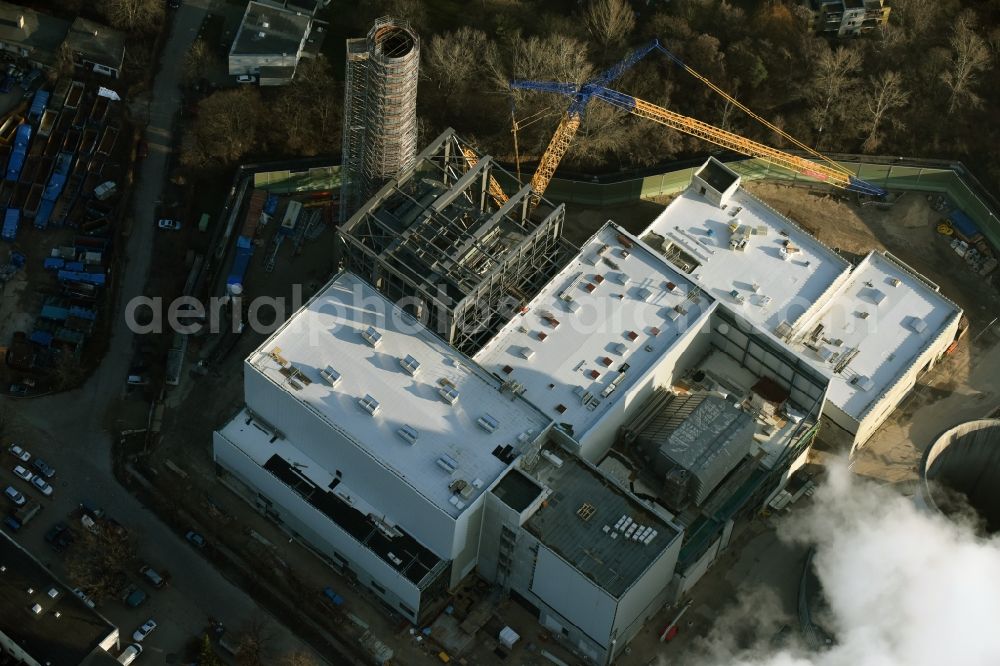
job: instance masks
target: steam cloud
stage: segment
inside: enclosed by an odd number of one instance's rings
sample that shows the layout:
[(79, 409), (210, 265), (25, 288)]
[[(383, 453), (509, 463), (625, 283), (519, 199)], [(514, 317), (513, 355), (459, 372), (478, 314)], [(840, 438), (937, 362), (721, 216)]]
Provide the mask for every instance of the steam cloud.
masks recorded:
[[(829, 615), (819, 622), (836, 636), (835, 644), (817, 652), (804, 649), (798, 641), (778, 648), (771, 643), (776, 628), (777, 602), (768, 592), (752, 592), (717, 620), (708, 637), (697, 643), (694, 654), (668, 660), (673, 663), (725, 666), (997, 666), (1000, 662), (1000, 540), (981, 538), (971, 520), (954, 522), (934, 513), (920, 511), (910, 500), (887, 489), (855, 480), (846, 467), (835, 467), (813, 497), (813, 504), (801, 514), (791, 516), (778, 532), (783, 540), (816, 544), (813, 563), (829, 604)], [(757, 636), (748, 648), (747, 635)]]

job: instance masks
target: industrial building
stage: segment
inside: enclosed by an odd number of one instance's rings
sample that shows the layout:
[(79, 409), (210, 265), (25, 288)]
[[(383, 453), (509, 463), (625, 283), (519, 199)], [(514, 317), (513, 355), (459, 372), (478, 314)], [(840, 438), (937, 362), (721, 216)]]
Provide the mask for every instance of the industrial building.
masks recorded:
[(398, 175), (413, 162), (417, 152), (417, 127), (416, 104), (419, 73), (419, 38), (406, 21), (385, 17), (377, 20), (366, 37), (346, 40), (345, 86), (343, 145), (342, 155), (343, 177), (340, 207), (343, 220), (352, 214), (387, 181)]
[(708, 160), (687, 189), (638, 237), (608, 221), (571, 256), (560, 237), (563, 210), (544, 203), (531, 210), (528, 186), (506, 199), (512, 181), (488, 156), (478, 157), (449, 130), (352, 217), (342, 232), (347, 268), (245, 361), (246, 407), (215, 434), (214, 452), (223, 480), (349, 577), (367, 586), (388, 607), (417, 623), (433, 619), (459, 584), (473, 571), (533, 612), (558, 640), (590, 663), (610, 663), (663, 605), (680, 601), (725, 551), (739, 526), (768, 504), (780, 508), (788, 499), (783, 489), (803, 464), (822, 421), (860, 443), (952, 341), (961, 312), (934, 287), (890, 255), (871, 254), (856, 267), (743, 190), (738, 176), (716, 160)]
[(246, 409), (215, 434), (215, 460), (255, 503), (310, 544), (346, 574), (371, 588), (386, 605), (414, 622), (422, 621), (476, 565), (484, 494), (523, 455), (534, 456), (551, 422), (496, 377), (481, 369), (355, 275), (342, 272), (245, 361), (244, 382)]
[(391, 180), (338, 230), (344, 245), (344, 264), (461, 351), (471, 355), (533, 297), (575, 252), (562, 237), (565, 209), (543, 201), (533, 209), (529, 206), (530, 186), (525, 186), (506, 200), (493, 196), (495, 182), (515, 183), (513, 176), (499, 167), (489, 156), (479, 157), (451, 131), (447, 130), (434, 140), (400, 175)]
[(934, 285), (891, 255), (872, 253), (854, 267), (807, 232), (745, 191), (738, 175), (712, 158), (693, 176), (691, 184), (640, 235), (686, 273), (688, 278), (740, 315), (770, 333), (831, 379), (830, 392), (823, 412), (826, 438), (854, 448), (863, 445), (914, 385), (919, 374), (931, 368), (955, 340), (962, 312)]
[(118, 663), (107, 651), (115, 652), (119, 644), (119, 631), (112, 623), (82, 601), (41, 563), (3, 532), (0, 536), (0, 663), (39, 666), (54, 664), (69, 666), (98, 666)]

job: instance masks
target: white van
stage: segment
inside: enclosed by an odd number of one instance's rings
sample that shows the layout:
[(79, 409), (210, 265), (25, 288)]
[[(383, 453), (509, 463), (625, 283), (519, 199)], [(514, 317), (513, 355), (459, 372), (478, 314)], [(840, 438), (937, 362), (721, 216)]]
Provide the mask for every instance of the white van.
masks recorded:
[(138, 656), (142, 653), (142, 646), (138, 644), (134, 643), (126, 648), (118, 658), (118, 662), (123, 665), (126, 666), (133, 663)]

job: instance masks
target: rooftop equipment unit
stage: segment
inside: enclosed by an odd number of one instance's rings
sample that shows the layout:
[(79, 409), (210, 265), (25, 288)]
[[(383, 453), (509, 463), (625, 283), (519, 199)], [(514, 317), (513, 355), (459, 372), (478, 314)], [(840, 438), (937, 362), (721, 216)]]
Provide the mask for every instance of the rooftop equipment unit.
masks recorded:
[(400, 359), (399, 363), (406, 372), (412, 376), (416, 375), (419, 368), (420, 364), (413, 356), (408, 354), (405, 358)]
[(358, 401), (358, 403), (361, 407), (363, 409), (373, 416), (376, 414), (379, 408), (379, 402), (369, 394), (366, 394), (366, 396)]
[(436, 460), (437, 465), (449, 474), (454, 473), (458, 467), (458, 463), (454, 459), (447, 455), (443, 455)]
[(378, 346), (382, 338), (382, 334), (377, 331), (374, 327), (369, 326), (367, 329), (361, 332), (362, 337), (374, 348)]
[(419, 436), (419, 432), (411, 426), (405, 424), (397, 430), (397, 434), (411, 445), (415, 444)]
[(499, 426), (499, 422), (495, 418), (488, 414), (485, 414), (477, 420), (477, 424), (482, 428), (488, 432), (491, 433), (495, 432)]
[(459, 391), (451, 386), (441, 386), (438, 390), (440, 396), (447, 402), (452, 405), (457, 403), (459, 396)]
[(332, 366), (328, 365), (325, 368), (319, 371), (320, 376), (333, 388), (341, 378), (340, 373), (335, 370)]

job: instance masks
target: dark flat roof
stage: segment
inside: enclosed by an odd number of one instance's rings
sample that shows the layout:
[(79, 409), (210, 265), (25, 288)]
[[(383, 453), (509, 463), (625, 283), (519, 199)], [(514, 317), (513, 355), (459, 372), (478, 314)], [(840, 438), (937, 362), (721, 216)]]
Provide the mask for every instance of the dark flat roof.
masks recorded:
[(736, 174), (713, 158), (710, 158), (705, 164), (696, 174), (711, 186), (717, 191), (721, 193), (731, 186), (738, 178)]
[(511, 469), (492, 490), (493, 494), (514, 510), (519, 513), (528, 507), (542, 492), (542, 488), (534, 481), (516, 469)]
[(125, 50), (125, 37), (121, 32), (99, 23), (78, 17), (72, 24), (66, 38), (66, 42), (70, 49), (84, 55), (87, 59), (100, 64), (120, 69), (123, 63)]
[[(0, 611), (0, 631), (16, 643), (38, 662), (72, 666), (84, 663), (95, 650), (103, 652), (98, 646), (117, 630), (109, 621), (83, 603), (42, 564), (4, 533), (0, 537)], [(38, 615), (31, 610), (36, 603), (42, 608)], [(55, 597), (50, 595), (50, 590), (55, 590)]]
[(304, 38), (308, 33), (311, 22), (311, 16), (293, 11), (270, 6), (251, 1), (248, 5), (238, 33), (231, 48), (231, 55), (261, 55), (282, 54), (295, 55)]
[[(680, 534), (676, 529), (588, 465), (576, 458), (567, 456), (562, 465), (539, 471), (540, 480), (553, 492), (524, 526), (545, 545), (614, 597), (619, 599)], [(627, 539), (622, 533), (613, 538), (614, 527), (623, 516), (644, 528), (650, 527), (657, 532), (648, 544)]]
[[(70, 27), (69, 22), (17, 5), (0, 1), (0, 41), (23, 46), (35, 51), (28, 56), (43, 63), (52, 63), (55, 59), (55, 53), (65, 38)], [(23, 18), (23, 27), (18, 26)]]

